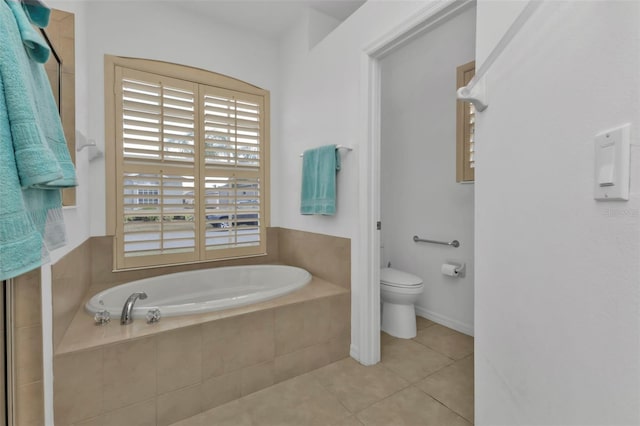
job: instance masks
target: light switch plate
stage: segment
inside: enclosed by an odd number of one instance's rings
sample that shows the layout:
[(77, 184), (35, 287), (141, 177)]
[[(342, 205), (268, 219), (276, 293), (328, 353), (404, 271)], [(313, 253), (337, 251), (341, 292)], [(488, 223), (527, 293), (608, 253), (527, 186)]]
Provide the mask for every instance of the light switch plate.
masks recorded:
[(630, 125), (628, 123), (619, 127), (602, 132), (595, 136), (595, 141), (594, 198), (597, 200), (629, 200), (629, 177), (630, 155)]

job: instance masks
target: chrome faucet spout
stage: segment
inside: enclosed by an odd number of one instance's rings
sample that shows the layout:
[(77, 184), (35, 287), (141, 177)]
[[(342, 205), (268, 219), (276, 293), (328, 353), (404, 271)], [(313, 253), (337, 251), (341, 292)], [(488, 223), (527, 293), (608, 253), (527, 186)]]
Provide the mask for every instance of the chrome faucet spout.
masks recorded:
[(124, 325), (129, 324), (133, 321), (132, 312), (135, 302), (139, 299), (143, 300), (147, 298), (147, 294), (143, 292), (135, 292), (128, 297), (124, 305), (121, 316), (121, 324)]

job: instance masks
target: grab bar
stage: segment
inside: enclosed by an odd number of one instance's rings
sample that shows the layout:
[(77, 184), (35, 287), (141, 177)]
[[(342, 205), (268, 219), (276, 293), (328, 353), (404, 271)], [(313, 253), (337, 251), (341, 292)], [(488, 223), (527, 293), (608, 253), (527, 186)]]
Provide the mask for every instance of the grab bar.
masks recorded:
[(460, 244), (458, 240), (454, 240), (450, 242), (446, 242), (433, 240), (424, 239), (420, 238), (416, 235), (413, 236), (413, 241), (416, 242), (424, 242), (451, 246), (456, 247), (456, 248), (460, 246)]

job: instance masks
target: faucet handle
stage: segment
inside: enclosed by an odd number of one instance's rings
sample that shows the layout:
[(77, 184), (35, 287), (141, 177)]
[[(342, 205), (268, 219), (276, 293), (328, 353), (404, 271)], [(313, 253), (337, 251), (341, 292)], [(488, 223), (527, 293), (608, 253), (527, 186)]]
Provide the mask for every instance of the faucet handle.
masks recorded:
[(161, 318), (161, 313), (159, 309), (155, 308), (148, 311), (146, 315), (147, 323), (154, 323), (158, 322)]
[(95, 313), (94, 318), (95, 324), (98, 325), (104, 325), (109, 323), (111, 319), (110, 313), (109, 311), (105, 309), (106, 310), (101, 310)]

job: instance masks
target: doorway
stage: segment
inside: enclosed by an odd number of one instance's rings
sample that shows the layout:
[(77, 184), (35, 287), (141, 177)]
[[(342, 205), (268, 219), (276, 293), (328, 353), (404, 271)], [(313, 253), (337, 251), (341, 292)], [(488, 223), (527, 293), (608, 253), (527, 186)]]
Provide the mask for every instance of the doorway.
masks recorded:
[[(379, 283), (381, 233), (380, 229), (381, 207), (381, 178), (382, 78), (381, 63), (386, 57), (424, 34), (436, 29), (443, 24), (475, 6), (475, 1), (451, 1), (431, 3), (417, 16), (406, 22), (387, 36), (365, 49), (362, 56), (362, 80), (364, 88), (361, 103), (362, 109), (367, 112), (367, 118), (364, 122), (363, 132), (366, 143), (362, 148), (362, 155), (365, 163), (361, 169), (360, 181), (363, 186), (360, 198), (360, 211), (364, 213), (360, 228), (359, 261), (356, 272), (363, 283)], [(366, 365), (374, 364), (380, 361), (380, 300), (379, 287), (372, 284), (363, 286), (362, 294), (358, 298), (358, 317), (356, 321), (359, 338), (357, 350), (360, 362)]]

